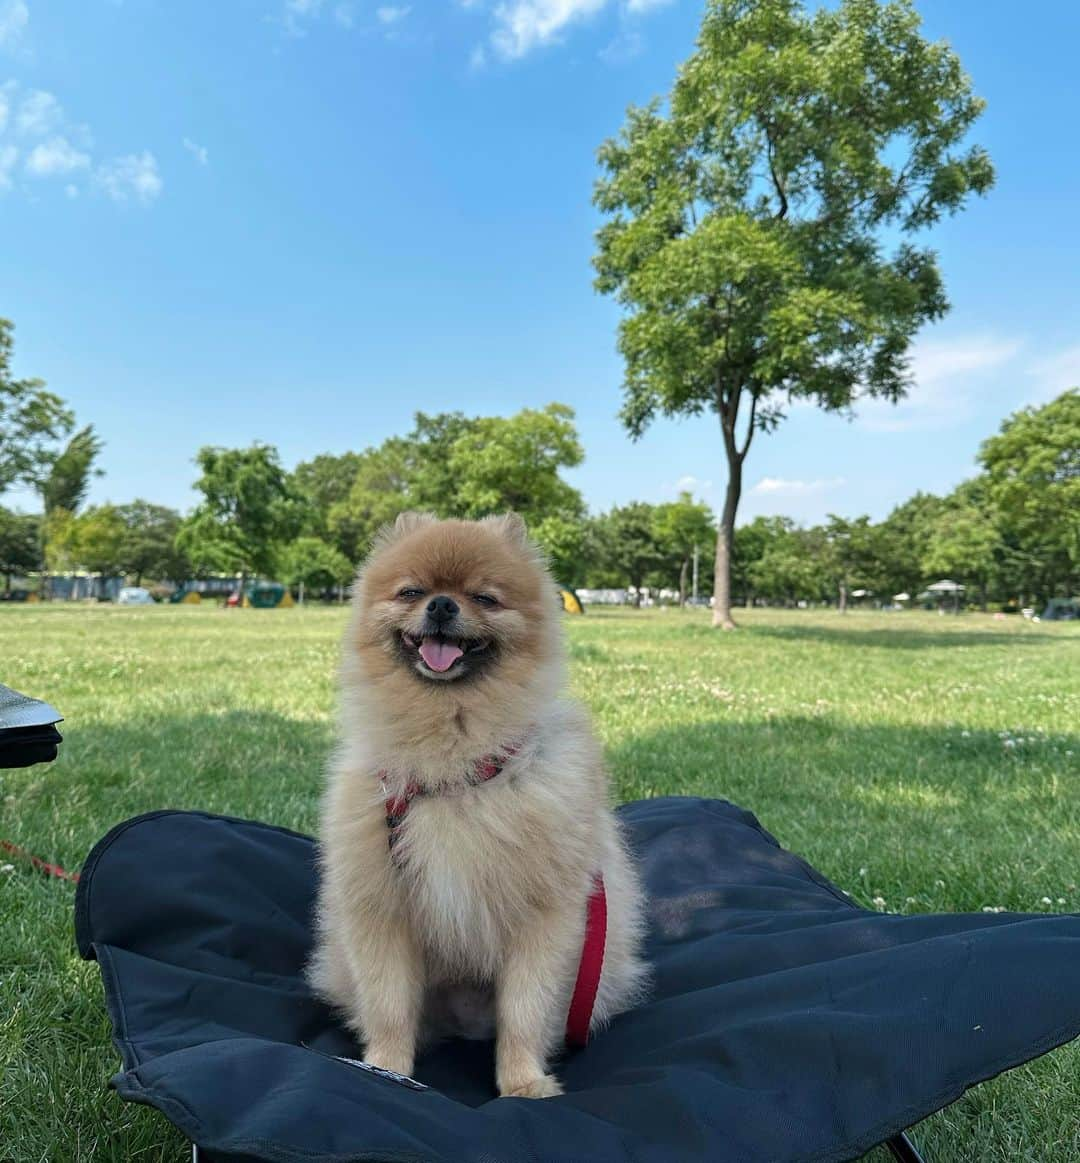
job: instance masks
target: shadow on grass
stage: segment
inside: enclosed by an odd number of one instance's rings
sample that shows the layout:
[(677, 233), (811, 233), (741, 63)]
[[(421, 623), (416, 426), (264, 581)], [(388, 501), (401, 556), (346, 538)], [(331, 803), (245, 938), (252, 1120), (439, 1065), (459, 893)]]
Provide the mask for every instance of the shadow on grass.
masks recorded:
[(296, 719), (262, 709), (172, 716), (160, 713), (119, 724), (79, 721), (75, 715), (67, 721), (57, 761), (5, 775), (5, 801), (0, 810), (0, 836), (75, 868), (93, 845), (110, 827), (132, 816), (161, 809), (199, 810), (261, 820), (309, 832), (315, 827), (325, 765), (332, 743), (331, 723)]
[[(1047, 892), (1055, 898), (1069, 885), (1075, 886), (1075, 847), (1080, 830), (1080, 736), (1076, 732), (1033, 736), (1036, 741), (1009, 748), (997, 733), (949, 727), (853, 725), (824, 717), (790, 716), (750, 723), (710, 722), (644, 731), (609, 745), (607, 755), (620, 800), (675, 794), (729, 799), (754, 813), (782, 843), (809, 858), (846, 887), (857, 886), (858, 868), (872, 867), (878, 885), (908, 886), (904, 893), (932, 890), (937, 879), (948, 881), (934, 897), (949, 908), (976, 908), (999, 903), (1028, 909)], [(1080, 907), (1079, 895), (1068, 904)]]
[(922, 627), (906, 626), (898, 622), (894, 629), (864, 628), (860, 626), (855, 615), (849, 620), (837, 614), (837, 624), (833, 626), (808, 623), (786, 625), (747, 623), (746, 628), (751, 635), (787, 640), (887, 648), (900, 650), (968, 646), (999, 645), (1043, 647), (1061, 645), (1063, 641), (1080, 641), (1071, 637), (1067, 639), (1051, 630), (1029, 626), (1010, 632), (993, 629), (964, 628), (933, 630)]

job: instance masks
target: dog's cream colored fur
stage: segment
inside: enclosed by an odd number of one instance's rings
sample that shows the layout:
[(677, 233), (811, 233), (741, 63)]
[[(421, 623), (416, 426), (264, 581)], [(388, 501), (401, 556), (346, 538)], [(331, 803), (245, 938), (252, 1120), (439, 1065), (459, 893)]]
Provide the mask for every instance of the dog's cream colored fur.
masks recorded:
[[(309, 971), (316, 990), (340, 1010), (363, 1042), (368, 1062), (408, 1075), (421, 1039), (449, 1031), (477, 1036), (496, 1031), (496, 1083), (500, 1094), (545, 1098), (561, 1092), (546, 1064), (562, 1038), (582, 949), (587, 901), (595, 873), (602, 872), (607, 892), (608, 927), (602, 974), (593, 1015), (593, 1029), (636, 1000), (646, 977), (640, 954), (642, 891), (609, 803), (602, 757), (583, 710), (565, 698), (562, 617), (553, 583), (519, 519), (512, 516), (475, 522), (446, 521), (409, 513), (381, 536), (357, 580), (341, 672), (340, 742), (330, 772), (321, 828), (322, 869), (316, 951)], [(464, 637), (494, 641), (494, 657), (471, 675), (430, 676), (401, 650), (401, 632), (418, 633), (427, 595), (445, 593), (459, 602)], [(398, 792), (411, 780), (436, 793), (412, 800), (391, 862), (380, 772)], [(523, 745), (495, 779), (470, 786), (473, 761), (520, 739)], [(485, 610), (472, 599), (480, 591), (498, 596), (499, 607)], [(425, 600), (410, 602), (398, 596), (408, 586), (423, 588)]]

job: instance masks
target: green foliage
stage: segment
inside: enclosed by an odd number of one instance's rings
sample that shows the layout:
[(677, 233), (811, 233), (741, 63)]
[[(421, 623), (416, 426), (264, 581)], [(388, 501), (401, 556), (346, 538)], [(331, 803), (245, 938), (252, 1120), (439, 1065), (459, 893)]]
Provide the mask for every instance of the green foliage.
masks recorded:
[(46, 514), (60, 508), (73, 513), (77, 511), (85, 499), (92, 475), (102, 475), (100, 470), (94, 470), (93, 465), (103, 446), (92, 425), (87, 425), (74, 434), (63, 449), (48, 464), (47, 470), (37, 485)]
[(71, 430), (73, 417), (60, 398), (47, 390), (41, 379), (15, 379), (11, 370), (14, 325), (9, 321), (0, 317), (0, 493), (17, 482), (36, 485), (46, 473), (54, 456), (53, 443)]
[(107, 503), (89, 508), (82, 514), (72, 518), (69, 528), (71, 533), (69, 549), (78, 567), (88, 572), (110, 577), (124, 573), (124, 552), (129, 530), (122, 514), (116, 506)]
[(307, 535), (331, 541), (339, 551), (351, 560), (356, 560), (359, 555), (356, 532), (347, 522), (339, 527), (331, 528), (330, 513), (346, 500), (362, 464), (363, 454), (348, 451), (341, 455), (321, 454), (309, 461), (298, 464), (290, 476), (290, 490), (305, 501), (307, 518), (302, 531)]
[(272, 573), (279, 542), (292, 536), (302, 526), (306, 510), (302, 499), (292, 492), (275, 447), (257, 443), (243, 450), (206, 446), (199, 451), (196, 461), (203, 473), (195, 484), (204, 497), (191, 515), (183, 521), (177, 535), (177, 546), (198, 570), (260, 575)]
[(430, 511), (444, 517), (476, 518), (513, 509), (519, 512), (552, 557), (556, 570), (572, 564), (575, 543), (580, 544), (584, 505), (579, 492), (561, 478), (560, 470), (580, 464), (583, 458), (571, 408), (555, 402), (542, 409), (525, 409), (512, 416), (468, 418), (459, 413), (434, 415), (417, 414), (413, 431), (404, 437), (394, 437), (356, 456), (351, 485), (346, 495), (329, 506), (326, 521), (328, 531), (340, 546), (347, 538), (360, 556), (380, 527), (408, 509)]
[(292, 586), (304, 585), (308, 589), (316, 591), (347, 584), (352, 580), (354, 568), (350, 560), (335, 546), (315, 537), (303, 536), (289, 543), (282, 551), (278, 562), (277, 573), (281, 580)]
[(1023, 586), (1048, 590), (1080, 588), (1080, 388), (1072, 388), (1042, 408), (1029, 407), (1016, 413), (1002, 424), (1000, 433), (983, 443), (978, 457), (986, 473), (988, 497), (998, 511), (1001, 528), (1013, 551), (1012, 561)]
[(5, 591), (11, 590), (11, 575), (29, 572), (39, 568), (41, 558), (40, 543), (40, 518), (36, 515), (18, 513), (0, 506), (0, 572), (5, 578)]
[(658, 574), (661, 586), (677, 588), (680, 595), (680, 604), (684, 604), (687, 596), (688, 575), (695, 548), (699, 551), (703, 563), (709, 567), (712, 563), (712, 553), (715, 542), (715, 518), (709, 507), (702, 502), (695, 502), (690, 492), (681, 492), (677, 501), (657, 505), (653, 515), (654, 534), (661, 559)]
[(181, 523), (180, 515), (175, 510), (140, 499), (127, 504), (116, 507), (125, 529), (120, 553), (120, 560), (125, 572), (134, 575), (136, 585), (141, 584), (144, 577), (182, 581), (189, 572), (189, 564), (185, 556), (175, 546)]
[(633, 603), (640, 606), (642, 589), (651, 575), (663, 565), (664, 558), (657, 536), (655, 507), (642, 502), (632, 502), (620, 507), (614, 507), (607, 513), (596, 518), (594, 522), (595, 549), (598, 554), (598, 566), (602, 581), (621, 587), (628, 585), (638, 590)]
[(780, 423), (786, 401), (803, 397), (830, 411), (848, 410), (860, 394), (898, 400), (908, 388), (907, 349), (919, 326), (945, 313), (946, 302), (934, 254), (906, 239), (991, 186), (993, 171), (984, 150), (961, 144), (982, 108), (950, 47), (924, 40), (910, 0), (846, 0), (808, 13), (797, 0), (708, 0), (695, 54), (680, 68), (667, 104), (630, 109), (620, 136), (603, 144), (594, 201), (607, 220), (597, 234), (596, 287), (624, 306), (618, 344), (625, 363), (623, 422), (637, 438), (657, 415), (718, 414), (730, 474), (717, 559), (718, 600), (727, 602), (727, 563), (741, 487), (741, 472), (754, 432)]

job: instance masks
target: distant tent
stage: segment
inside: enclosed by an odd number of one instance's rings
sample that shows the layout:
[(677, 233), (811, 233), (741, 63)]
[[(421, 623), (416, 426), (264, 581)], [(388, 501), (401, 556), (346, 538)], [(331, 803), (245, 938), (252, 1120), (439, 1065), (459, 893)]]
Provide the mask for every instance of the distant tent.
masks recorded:
[(1040, 621), (1070, 621), (1080, 619), (1080, 597), (1071, 599), (1065, 598), (1051, 598), (1041, 616)]
[(169, 600), (171, 604), (201, 604), (201, 596), (199, 592), (193, 589), (189, 589), (186, 585), (181, 585), (170, 595)]
[(585, 614), (585, 609), (584, 604), (573, 589), (559, 585), (559, 593), (561, 598), (564, 611), (571, 614)]
[(893, 595), (893, 602), (905, 602), (910, 601), (911, 595), (905, 591), (897, 594)]
[(295, 603), (287, 587), (280, 583), (274, 582), (257, 582), (247, 586), (242, 603), (243, 607), (254, 608), (285, 608), (293, 606)]

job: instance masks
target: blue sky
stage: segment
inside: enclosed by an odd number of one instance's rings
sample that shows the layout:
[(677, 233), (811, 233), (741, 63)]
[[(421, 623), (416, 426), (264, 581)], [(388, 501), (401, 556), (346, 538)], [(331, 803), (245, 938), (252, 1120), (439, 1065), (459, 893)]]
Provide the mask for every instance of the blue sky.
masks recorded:
[[(614, 348), (617, 309), (590, 289), (596, 146), (620, 127), (626, 106), (665, 91), (692, 44), (702, 5), (694, 0), (29, 0), (0, 0), (0, 314), (16, 321), (16, 373), (44, 377), (107, 441), (92, 501), (148, 498), (187, 508), (197, 446), (272, 441), (288, 466), (320, 452), (362, 448), (409, 428), (414, 410), (505, 413), (559, 399), (575, 406), (588, 460), (571, 475), (594, 510), (631, 499), (664, 500), (686, 485), (718, 505), (725, 472), (715, 419), (660, 423), (632, 444), (619, 425), (621, 367)], [(934, 233), (954, 310), (920, 337), (913, 358), (918, 382), (910, 404), (865, 406), (854, 423), (801, 408), (750, 453), (741, 519), (779, 511), (810, 522), (829, 512), (879, 517), (918, 488), (943, 492), (972, 472), (976, 448), (1008, 412), (1080, 382), (1080, 152), (1075, 149), (1080, 87), (1073, 60), (1080, 33), (1080, 5), (1052, 0), (1022, 14), (1014, 0), (922, 0), (927, 32), (952, 42), (989, 106), (976, 134), (997, 163), (998, 187)]]

